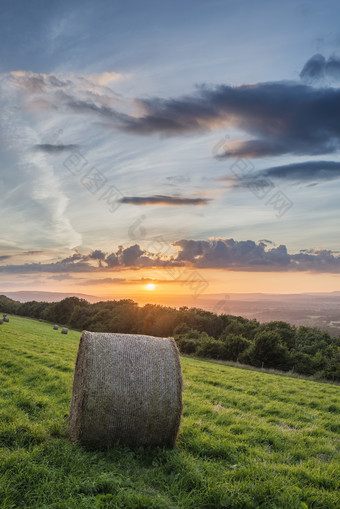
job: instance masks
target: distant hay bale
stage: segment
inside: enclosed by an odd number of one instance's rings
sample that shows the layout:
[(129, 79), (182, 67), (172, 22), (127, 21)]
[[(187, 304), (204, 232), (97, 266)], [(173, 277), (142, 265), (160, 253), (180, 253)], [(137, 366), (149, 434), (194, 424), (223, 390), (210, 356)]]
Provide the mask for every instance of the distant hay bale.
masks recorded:
[(7, 316), (3, 318), (4, 323), (5, 322), (9, 322), (9, 318)]
[(56, 323), (53, 328), (53, 330), (58, 330), (59, 328), (59, 327)]
[(3, 321), (5, 320), (1, 319), (0, 320), (0, 324), (3, 324)]
[(3, 318), (7, 317), (7, 314), (5, 312), (3, 315)]
[(69, 420), (69, 434), (72, 441), (79, 441), (85, 445), (97, 448), (110, 446), (118, 442), (131, 446), (164, 446), (173, 447), (177, 437), (182, 409), (182, 375), (178, 349), (173, 338), (161, 338), (141, 335), (83, 332), (79, 346), (75, 370)]
[(64, 334), (68, 334), (68, 328), (62, 328), (62, 329), (61, 333)]

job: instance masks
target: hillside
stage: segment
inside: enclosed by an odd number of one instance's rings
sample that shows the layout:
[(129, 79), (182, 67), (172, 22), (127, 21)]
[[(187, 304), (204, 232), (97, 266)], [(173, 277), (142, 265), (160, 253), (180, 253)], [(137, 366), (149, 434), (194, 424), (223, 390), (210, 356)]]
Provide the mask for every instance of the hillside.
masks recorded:
[[(157, 304), (179, 308), (183, 306), (196, 307), (219, 314), (226, 314), (239, 315), (249, 319), (256, 319), (261, 322), (282, 320), (298, 326), (317, 327), (328, 332), (333, 336), (340, 335), (340, 314), (339, 310), (340, 298), (340, 292), (291, 294), (232, 293), (202, 294), (198, 298), (191, 295), (171, 295), (161, 296), (157, 294), (153, 295), (149, 293), (144, 296), (133, 296), (134, 300), (143, 305), (148, 303)], [(100, 297), (86, 294), (77, 293), (32, 291), (2, 292), (0, 293), (14, 300), (21, 302), (33, 301), (48, 302), (58, 302), (68, 297), (74, 296), (92, 303), (101, 301), (118, 299), (117, 295), (105, 296)]]
[(184, 381), (184, 412), (176, 450), (139, 448), (134, 450), (118, 446), (108, 451), (92, 452), (68, 442), (66, 427), (75, 358), (80, 334), (72, 330), (67, 337), (52, 329), (51, 324), (10, 316), (10, 323), (1, 325), (0, 334), (1, 399), (0, 452), (1, 477), (0, 496), (2, 509), (21, 507), (37, 508), (221, 508), (338, 508), (340, 503), (339, 486), (340, 459), (336, 449), (339, 444), (340, 387), (331, 385), (244, 370), (182, 357)]
[(332, 338), (328, 333), (315, 328), (297, 327), (281, 321), (261, 323), (256, 320), (249, 320), (239, 316), (212, 313), (201, 309), (184, 307), (179, 309), (149, 304), (142, 306), (130, 299), (107, 301), (90, 304), (84, 299), (70, 297), (54, 303), (32, 301), (21, 303), (0, 295), (0, 313), (8, 313), (60, 324), (78, 330), (143, 334), (162, 337), (174, 337), (182, 353), (195, 355), (197, 357), (237, 362), (257, 367), (271, 368), (333, 381), (340, 381), (340, 336)]

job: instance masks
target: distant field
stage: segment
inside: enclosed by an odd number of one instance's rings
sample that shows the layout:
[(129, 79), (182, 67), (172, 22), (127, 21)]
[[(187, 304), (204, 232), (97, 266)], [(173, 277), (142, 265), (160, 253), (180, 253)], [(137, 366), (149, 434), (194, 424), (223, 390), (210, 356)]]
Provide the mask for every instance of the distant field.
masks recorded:
[(69, 442), (67, 436), (67, 421), (75, 360), (80, 334), (71, 330), (67, 336), (52, 330), (51, 324), (10, 316), (10, 322), (0, 326), (0, 509), (21, 508), (137, 508), (193, 508), (261, 508), (304, 509), (311, 508), (338, 509), (340, 505), (340, 456), (339, 452), (340, 420), (340, 387), (332, 385), (245, 370), (182, 357), (184, 381), (184, 413), (177, 447), (173, 450), (117, 447), (103, 452), (91, 452)]

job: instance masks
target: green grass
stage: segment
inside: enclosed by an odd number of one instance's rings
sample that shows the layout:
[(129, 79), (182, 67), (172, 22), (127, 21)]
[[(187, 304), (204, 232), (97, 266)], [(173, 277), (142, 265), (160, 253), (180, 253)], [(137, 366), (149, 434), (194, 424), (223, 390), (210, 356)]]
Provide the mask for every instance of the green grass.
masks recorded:
[(332, 385), (262, 373), (182, 357), (184, 381), (184, 412), (177, 445), (174, 450), (142, 448), (132, 449), (120, 446), (106, 451), (92, 452), (69, 442), (67, 436), (67, 421), (75, 360), (80, 334), (71, 330), (67, 336), (52, 330), (51, 324), (10, 316), (10, 323), (0, 326), (0, 445), (0, 507), (4, 509), (21, 508), (165, 508), (292, 508), (340, 508), (339, 475), (340, 387)]

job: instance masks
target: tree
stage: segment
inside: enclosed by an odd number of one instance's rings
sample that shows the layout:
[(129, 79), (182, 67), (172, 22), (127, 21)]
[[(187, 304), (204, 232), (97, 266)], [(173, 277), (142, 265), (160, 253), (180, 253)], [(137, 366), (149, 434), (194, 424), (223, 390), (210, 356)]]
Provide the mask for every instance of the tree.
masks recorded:
[(283, 369), (289, 369), (289, 356), (287, 347), (281, 343), (280, 335), (274, 331), (264, 331), (256, 334), (254, 341), (253, 353), (255, 365), (272, 368)]
[(224, 342), (225, 346), (225, 359), (227, 360), (238, 361), (241, 354), (248, 348), (252, 345), (252, 342), (241, 335), (230, 334), (232, 335), (227, 336)]

